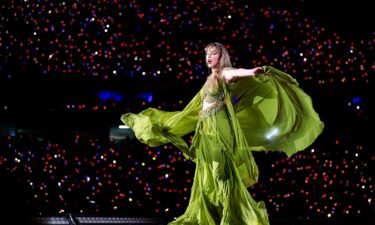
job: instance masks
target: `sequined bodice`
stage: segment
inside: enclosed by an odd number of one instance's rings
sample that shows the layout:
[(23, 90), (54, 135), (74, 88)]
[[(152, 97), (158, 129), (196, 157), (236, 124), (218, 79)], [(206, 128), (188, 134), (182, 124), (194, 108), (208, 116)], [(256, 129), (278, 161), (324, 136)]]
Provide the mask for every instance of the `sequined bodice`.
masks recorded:
[(220, 87), (213, 90), (208, 89), (210, 88), (205, 87), (204, 91), (202, 93), (203, 105), (202, 109), (200, 113), (201, 118), (205, 118), (209, 116), (213, 115), (217, 112), (223, 107), (224, 103), (224, 92), (223, 88)]

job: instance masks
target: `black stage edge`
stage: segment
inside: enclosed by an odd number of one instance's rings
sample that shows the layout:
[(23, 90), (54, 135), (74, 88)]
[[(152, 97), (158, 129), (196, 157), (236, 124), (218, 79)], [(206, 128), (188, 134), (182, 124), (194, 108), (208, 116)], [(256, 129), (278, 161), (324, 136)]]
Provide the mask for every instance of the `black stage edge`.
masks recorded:
[(35, 225), (89, 225), (87, 224), (94, 225), (102, 225), (107, 224), (126, 225), (131, 224), (138, 225), (163, 225), (167, 223), (161, 219), (155, 218), (129, 217), (107, 216), (94, 216), (84, 215), (74, 216), (73, 214), (69, 214), (65, 216), (36, 217), (32, 219), (32, 224)]
[[(32, 225), (89, 225), (103, 225), (107, 224), (126, 225), (167, 225), (167, 221), (157, 218), (130, 217), (106, 216), (100, 216), (80, 215), (74, 216), (73, 214), (69, 214), (64, 216), (37, 217), (32, 219)], [(276, 219), (270, 220), (270, 225), (372, 225), (372, 222), (358, 220), (358, 221), (349, 220), (341, 219), (343, 220), (320, 219), (297, 219)]]

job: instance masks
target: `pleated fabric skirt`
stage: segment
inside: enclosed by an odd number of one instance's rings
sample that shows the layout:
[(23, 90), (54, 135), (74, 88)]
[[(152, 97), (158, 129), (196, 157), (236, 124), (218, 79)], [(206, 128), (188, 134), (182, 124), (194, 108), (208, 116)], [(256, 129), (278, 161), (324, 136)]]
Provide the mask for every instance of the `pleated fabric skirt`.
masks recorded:
[(268, 215), (263, 201), (256, 202), (252, 197), (246, 187), (241, 181), (238, 171), (233, 159), (234, 139), (234, 134), (226, 111), (224, 107), (215, 114), (199, 120), (191, 146), (191, 151), (195, 153), (196, 157), (196, 167), (189, 204), (184, 214), (168, 224), (171, 225), (254, 225), (269, 225)]

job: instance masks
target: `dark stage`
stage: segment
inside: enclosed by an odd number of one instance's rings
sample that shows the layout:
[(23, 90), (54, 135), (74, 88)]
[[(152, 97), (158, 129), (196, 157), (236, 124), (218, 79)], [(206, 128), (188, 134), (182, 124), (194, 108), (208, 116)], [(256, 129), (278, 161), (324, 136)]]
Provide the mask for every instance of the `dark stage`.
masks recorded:
[[(101, 225), (109, 224), (126, 225), (130, 224), (141, 225), (166, 225), (167, 223), (165, 220), (156, 218), (127, 217), (119, 217), (97, 216), (89, 216), (85, 215), (79, 216), (68, 215), (66, 216), (61, 216), (43, 217), (33, 218), (32, 224), (38, 225), (47, 225), (51, 224), (58, 225), (86, 225), (90, 224)], [(357, 221), (353, 222), (349, 221), (338, 221), (318, 219), (292, 220), (294, 219), (277, 219), (269, 221), (271, 225), (372, 225), (372, 222), (365, 222)]]

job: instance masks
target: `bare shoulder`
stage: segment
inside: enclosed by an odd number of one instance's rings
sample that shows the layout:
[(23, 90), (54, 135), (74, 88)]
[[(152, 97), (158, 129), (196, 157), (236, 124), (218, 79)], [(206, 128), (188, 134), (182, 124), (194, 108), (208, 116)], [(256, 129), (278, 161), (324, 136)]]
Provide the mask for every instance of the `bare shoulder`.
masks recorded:
[(222, 69), (223, 76), (224, 75), (230, 73), (230, 71), (233, 71), (237, 69), (238, 68), (230, 67), (226, 67)]
[(237, 78), (233, 75), (236, 74), (233, 72), (237, 70), (237, 68), (231, 67), (227, 67), (222, 70), (222, 71), (224, 80), (226, 84), (233, 83), (236, 79)]

